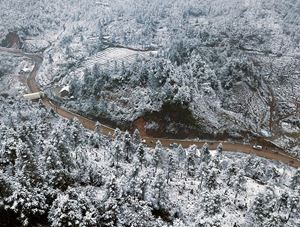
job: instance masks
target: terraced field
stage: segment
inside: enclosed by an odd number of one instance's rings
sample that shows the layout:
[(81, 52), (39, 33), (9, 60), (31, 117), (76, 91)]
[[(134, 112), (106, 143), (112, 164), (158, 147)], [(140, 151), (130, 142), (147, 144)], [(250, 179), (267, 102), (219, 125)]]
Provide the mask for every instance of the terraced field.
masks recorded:
[(110, 47), (98, 53), (90, 59), (87, 62), (86, 66), (91, 68), (94, 64), (105, 65), (108, 67), (112, 67), (116, 64), (122, 64), (122, 62), (126, 63), (130, 63), (134, 61), (137, 57), (147, 57), (151, 54), (155, 54), (157, 52), (153, 51), (142, 51), (130, 49), (115, 47)]

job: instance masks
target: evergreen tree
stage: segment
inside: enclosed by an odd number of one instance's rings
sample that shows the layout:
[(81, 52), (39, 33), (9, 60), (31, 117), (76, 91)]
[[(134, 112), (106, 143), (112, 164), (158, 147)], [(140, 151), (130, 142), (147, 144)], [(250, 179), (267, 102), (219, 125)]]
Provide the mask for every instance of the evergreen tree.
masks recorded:
[(152, 208), (157, 211), (159, 211), (165, 213), (168, 211), (171, 206), (171, 203), (169, 197), (168, 192), (166, 189), (167, 185), (165, 180), (166, 176), (164, 174), (162, 170), (158, 170), (154, 180), (153, 181), (151, 185), (151, 188), (149, 188), (147, 199), (150, 203)]
[(2, 168), (5, 167), (13, 166), (15, 164), (15, 160), (17, 156), (16, 152), (17, 150), (17, 142), (19, 139), (19, 137), (17, 133), (14, 129), (10, 128), (7, 128), (2, 131), (6, 133), (3, 136), (3, 141), (0, 152), (0, 164)]
[(114, 139), (112, 143), (112, 148), (113, 150), (111, 158), (111, 165), (116, 167), (117, 169), (119, 166), (119, 164), (123, 156), (122, 147), (123, 147), (122, 140), (122, 135), (121, 131), (117, 128), (114, 133)]
[(177, 166), (174, 155), (170, 150), (170, 152), (168, 156), (168, 161), (167, 176), (167, 183), (168, 183), (170, 179), (172, 181), (173, 178), (176, 173), (176, 166)]
[(293, 217), (294, 217), (299, 220), (300, 204), (300, 199), (299, 195), (295, 195), (291, 197), (289, 202), (289, 206), (290, 210), (289, 213), (287, 220), (288, 222), (292, 216)]
[(211, 170), (213, 171), (210, 171), (209, 175), (208, 175), (205, 183), (207, 188), (210, 190), (208, 191), (215, 190), (216, 190), (218, 185), (217, 178), (217, 174), (216, 170)]
[(210, 216), (213, 216), (221, 212), (221, 196), (217, 194), (216, 195), (212, 194), (206, 192), (204, 195), (203, 201), (202, 202), (204, 206), (205, 213)]
[(190, 147), (188, 151), (187, 162), (187, 171), (189, 176), (195, 176), (196, 166), (196, 157), (197, 147), (194, 145)]
[(290, 187), (295, 190), (296, 189), (300, 189), (300, 169), (297, 169), (296, 173), (295, 174), (292, 178), (291, 182)]
[(115, 143), (113, 154), (113, 161), (112, 165), (116, 167), (117, 169), (119, 166), (119, 165), (122, 155), (121, 144), (119, 143)]
[(94, 129), (95, 133), (100, 134), (102, 134), (102, 130), (101, 132), (102, 126), (101, 124), (98, 120), (95, 125), (95, 131)]
[(210, 161), (211, 157), (211, 156), (208, 145), (209, 144), (205, 143), (202, 148), (202, 152), (201, 157), (202, 155), (202, 161), (208, 163)]
[(52, 224), (51, 226), (95, 226), (97, 223), (96, 216), (97, 218), (97, 211), (90, 200), (88, 196), (87, 196), (82, 192), (78, 192), (73, 189), (66, 193), (58, 195), (57, 199), (54, 201), (49, 213), (48, 217)]
[(123, 154), (125, 155), (125, 159), (127, 162), (131, 162), (132, 158), (132, 154), (134, 149), (133, 144), (131, 142), (131, 137), (128, 131), (126, 131), (124, 135), (124, 140), (123, 138), (124, 143), (123, 148)]
[(120, 205), (118, 202), (121, 198), (120, 189), (117, 184), (116, 179), (113, 175), (106, 184), (105, 187), (105, 193), (104, 204), (101, 204), (101, 208), (97, 209), (101, 211), (100, 220), (97, 222), (103, 224), (101, 225), (111, 226), (115, 226), (117, 221), (117, 214), (119, 213), (119, 209)]
[(267, 188), (266, 192), (263, 193), (265, 194), (259, 194), (255, 199), (252, 208), (255, 222), (261, 225), (265, 225), (266, 222), (274, 215), (276, 215), (272, 213), (277, 209), (276, 202), (274, 199), (274, 193), (271, 188)]
[(138, 129), (135, 129), (134, 133), (133, 134), (132, 140), (134, 144), (139, 145), (141, 142), (141, 137)]
[(217, 157), (220, 158), (222, 157), (223, 151), (223, 145), (221, 142), (217, 147)]
[[(65, 136), (69, 138), (70, 139), (70, 143), (73, 148), (77, 147), (80, 144), (84, 141), (83, 134), (83, 130), (84, 130), (82, 125), (78, 119), (76, 118), (74, 118), (74, 119), (68, 122), (68, 132), (63, 132), (66, 133), (62, 136)], [(59, 139), (58, 137), (59, 142), (61, 139), (61, 135)]]
[(186, 154), (186, 150), (184, 149), (183, 148), (181, 144), (176, 148), (177, 157), (178, 155), (179, 166), (184, 167), (185, 167), (186, 163), (187, 156)]
[(27, 145), (19, 140), (18, 145), (17, 143), (17, 148), (16, 153), (17, 151), (17, 156), (15, 164), (16, 170), (20, 172), (20, 181), (23, 182), (29, 181), (30, 185), (35, 185), (41, 182), (42, 180), (40, 171), (38, 167), (37, 162), (34, 155), (31, 151)]
[(145, 152), (143, 144), (140, 144), (137, 149), (137, 157), (140, 164), (142, 166), (146, 164)]
[(238, 169), (235, 163), (232, 163), (229, 167), (226, 172), (227, 184), (228, 186), (232, 186), (234, 179), (234, 177), (236, 177), (238, 173)]
[(92, 132), (89, 137), (89, 145), (95, 148), (99, 149), (100, 147), (101, 141), (102, 139), (100, 134), (96, 132), (96, 130)]
[(160, 141), (157, 141), (156, 144), (154, 151), (153, 158), (153, 162), (155, 169), (155, 174), (157, 171), (158, 167), (162, 168), (163, 166), (164, 159), (164, 155), (162, 145)]
[(245, 182), (246, 184), (245, 174), (243, 170), (240, 170), (239, 173), (238, 173), (234, 183), (233, 184), (235, 188), (235, 190), (236, 190), (234, 203), (236, 203), (237, 197), (242, 193), (240, 192), (244, 192), (246, 191), (246, 187)]

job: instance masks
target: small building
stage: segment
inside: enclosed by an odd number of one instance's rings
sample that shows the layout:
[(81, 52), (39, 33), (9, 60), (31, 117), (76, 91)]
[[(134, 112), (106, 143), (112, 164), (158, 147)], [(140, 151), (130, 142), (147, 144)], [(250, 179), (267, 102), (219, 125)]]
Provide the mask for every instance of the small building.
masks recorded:
[(35, 92), (37, 93), (24, 94), (23, 97), (28, 100), (36, 100), (40, 99), (44, 97), (44, 93), (42, 92)]
[(59, 91), (59, 95), (63, 98), (64, 97), (68, 97), (70, 94), (70, 86), (68, 85), (69, 86), (65, 86)]

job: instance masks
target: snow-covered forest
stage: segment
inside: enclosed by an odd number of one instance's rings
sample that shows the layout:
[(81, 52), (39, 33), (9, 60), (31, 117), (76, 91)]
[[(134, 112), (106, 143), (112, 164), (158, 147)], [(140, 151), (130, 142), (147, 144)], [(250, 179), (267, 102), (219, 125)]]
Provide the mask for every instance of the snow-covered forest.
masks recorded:
[[(252, 141), (268, 141), (294, 157), (300, 157), (300, 0), (294, 0), (98, 0), (57, 0), (53, 1), (11, 0), (0, 1), (0, 226), (119, 226), (145, 226), (250, 227), (254, 226), (271, 227), (300, 227), (300, 170), (282, 163), (242, 153), (223, 151), (221, 143), (214, 151), (206, 143), (202, 148), (192, 144), (188, 149), (176, 144), (165, 147), (159, 142), (148, 148), (142, 136), (186, 138), (229, 141), (248, 144)], [(65, 119), (39, 101), (34, 103), (24, 100), (23, 93), (30, 93), (28, 78), (38, 64), (36, 82), (49, 100), (57, 105), (91, 119), (117, 126), (113, 136), (103, 133), (100, 122), (94, 131), (85, 129), (76, 118), (70, 121)], [(1, 47), (15, 49), (21, 53), (34, 53), (44, 59), (41, 64), (27, 54), (13, 54), (3, 51)]]
[[(108, 2), (90, 1), (57, 1), (53, 3), (40, 2), (33, 4), (28, 1), (14, 1), (2, 3), (4, 7), (12, 10), (31, 9), (22, 14), (24, 18), (16, 17), (4, 10), (2, 16), (8, 24), (3, 24), (3, 35), (10, 31), (17, 31), (23, 39), (23, 49), (36, 52), (44, 51), (44, 62), (39, 80), (47, 94), (66, 107), (99, 119), (105, 119), (116, 122), (120, 127), (133, 125), (142, 118), (146, 122), (143, 126), (149, 135), (177, 135), (181, 133), (183, 137), (189, 136), (193, 128), (193, 136), (214, 135), (221, 139), (228, 135), (233, 138), (260, 136), (269, 138), (274, 142), (294, 155), (300, 156), (299, 139), (300, 124), (299, 120), (300, 104), (299, 63), (300, 22), (298, 1), (276, 1), (260, 0), (246, 1), (240, 0), (216, 1), (170, 1), (166, 0), (146, 1), (114, 1)], [(172, 115), (173, 109), (180, 109), (190, 118), (183, 121)], [(70, 87), (70, 94), (62, 100), (57, 91), (66, 86)], [(147, 130), (147, 125), (158, 125), (159, 130)], [(157, 115), (165, 117), (162, 122)], [(16, 23), (9, 23), (14, 18)]]
[(128, 133), (122, 134), (116, 129), (115, 139), (111, 140), (103, 135), (98, 127), (94, 132), (87, 131), (76, 121), (61, 120), (56, 114), (45, 109), (38, 104), (32, 104), (12, 98), (5, 99), (1, 98), (0, 153), (0, 214), (1, 226), (21, 225), (26, 226), (181, 226), (298, 226), (300, 218), (300, 171), (284, 165), (253, 156), (230, 153), (223, 153), (221, 147), (216, 151), (210, 151), (205, 145), (202, 149), (195, 146), (185, 149), (175, 144), (171, 149), (163, 148), (159, 142), (154, 149), (145, 148), (137, 131), (132, 136)]

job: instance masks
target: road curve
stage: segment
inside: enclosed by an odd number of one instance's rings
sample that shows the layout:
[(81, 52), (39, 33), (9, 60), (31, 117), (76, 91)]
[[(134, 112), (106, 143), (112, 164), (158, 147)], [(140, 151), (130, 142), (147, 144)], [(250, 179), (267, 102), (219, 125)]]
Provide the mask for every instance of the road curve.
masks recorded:
[[(209, 149), (216, 149), (219, 143), (222, 142), (224, 151), (239, 152), (248, 154), (252, 154), (272, 160), (282, 162), (296, 168), (300, 168), (300, 160), (294, 157), (293, 157), (279, 149), (274, 148), (266, 147), (262, 150), (257, 150), (253, 149), (251, 145), (247, 144), (236, 143), (227, 141), (213, 141), (209, 142)], [(30, 92), (37, 92), (41, 91), (40, 87), (36, 81), (36, 76), (43, 59), (40, 54), (35, 54), (25, 53), (20, 50), (16, 49), (0, 47), (0, 52), (4, 52), (20, 56), (25, 56), (33, 60), (35, 64), (33, 69), (27, 79), (27, 84)], [(96, 122), (78, 114), (56, 105), (48, 97), (42, 98), (42, 102), (45, 106), (54, 110), (58, 114), (62, 117), (69, 119), (73, 119), (76, 117), (82, 124), (86, 128), (91, 130), (95, 129)], [(143, 138), (146, 144), (150, 147), (154, 147), (157, 140), (160, 140), (163, 146), (167, 147), (174, 143), (181, 144), (184, 148), (194, 145), (201, 147), (204, 145), (205, 141), (189, 140), (184, 140), (164, 138), (144, 137)], [(112, 135), (115, 129), (106, 125), (101, 124), (101, 130), (103, 134), (108, 135)]]

